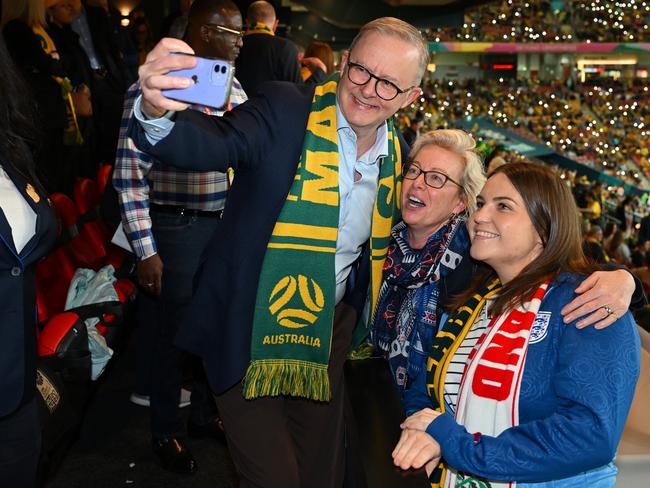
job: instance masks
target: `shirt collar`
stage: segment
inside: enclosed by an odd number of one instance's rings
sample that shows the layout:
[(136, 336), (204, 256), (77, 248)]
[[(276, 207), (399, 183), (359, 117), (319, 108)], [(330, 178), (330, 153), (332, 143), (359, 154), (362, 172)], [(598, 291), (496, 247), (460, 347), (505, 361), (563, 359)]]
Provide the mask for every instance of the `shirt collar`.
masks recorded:
[[(375, 142), (371, 148), (362, 155), (359, 161), (365, 164), (370, 165), (375, 164), (377, 160), (388, 156), (388, 143), (387, 124), (385, 120), (377, 129), (377, 136)], [(345, 137), (349, 139), (356, 145), (357, 136), (340, 109), (339, 102), (337, 96), (336, 105), (337, 129), (340, 138)]]

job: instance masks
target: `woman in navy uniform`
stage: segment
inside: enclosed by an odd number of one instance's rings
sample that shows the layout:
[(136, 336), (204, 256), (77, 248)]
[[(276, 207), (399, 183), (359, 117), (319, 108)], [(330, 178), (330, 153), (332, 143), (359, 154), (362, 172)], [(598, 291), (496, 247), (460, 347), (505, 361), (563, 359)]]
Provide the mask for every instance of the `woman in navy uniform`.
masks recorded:
[(35, 293), (35, 264), (52, 246), (56, 237), (56, 217), (48, 199), (35, 173), (33, 157), (38, 134), (33, 124), (33, 97), (25, 88), (26, 84), (19, 76), (7, 52), (4, 42), (0, 36), (0, 153), (0, 480), (0, 484), (14, 488), (34, 487), (35, 482), (41, 437), (36, 399), (36, 338), (37, 316)]

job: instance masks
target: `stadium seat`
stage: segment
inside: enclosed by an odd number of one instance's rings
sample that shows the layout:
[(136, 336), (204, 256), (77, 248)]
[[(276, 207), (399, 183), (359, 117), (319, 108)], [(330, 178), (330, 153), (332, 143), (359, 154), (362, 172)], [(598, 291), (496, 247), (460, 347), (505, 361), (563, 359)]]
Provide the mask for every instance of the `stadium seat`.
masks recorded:
[[(84, 331), (75, 328), (84, 325), (77, 314), (72, 312), (63, 312), (52, 318), (44, 329), (40, 332), (37, 352), (39, 356), (47, 356), (63, 352), (66, 349), (76, 340), (77, 336), (85, 335)], [(82, 343), (80, 348), (87, 348), (87, 342)]]
[(60, 193), (55, 193), (50, 196), (50, 198), (54, 205), (58, 217), (59, 217), (61, 224), (61, 229), (64, 230), (69, 228), (77, 224), (78, 212), (74, 203), (67, 195)]
[(89, 178), (84, 178), (76, 180), (73, 190), (74, 201), (81, 220), (84, 225), (89, 224), (97, 229), (101, 234), (105, 240), (105, 242), (109, 242), (112, 236), (110, 231), (106, 225), (101, 219), (99, 212), (99, 208), (101, 197), (100, 191), (97, 183)]
[(93, 233), (101, 236), (106, 254), (105, 263), (113, 265), (116, 271), (121, 268), (127, 257), (127, 253), (122, 249), (110, 243), (113, 234), (109, 228), (102, 219), (99, 212), (101, 196), (98, 184), (94, 181), (87, 178), (76, 180), (73, 191), (75, 204), (79, 213), (80, 226), (87, 227)]
[(36, 268), (36, 294), (38, 317), (40, 323), (45, 322), (56, 314), (64, 310), (67, 294), (70, 283), (75, 271), (75, 267), (65, 247), (57, 247), (48, 254), (43, 260), (39, 262)]
[(66, 249), (76, 267), (80, 267), (89, 268), (97, 270), (105, 264), (105, 260), (107, 253), (106, 248), (102, 234), (96, 227), (86, 224), (80, 223), (77, 208), (70, 198), (62, 194), (55, 194), (51, 197), (62, 223), (62, 244)]
[(100, 195), (103, 194), (109, 182), (112, 172), (113, 167), (109, 164), (104, 164), (99, 166), (97, 173), (96, 180), (98, 188)]
[(58, 244), (46, 257), (37, 264), (36, 271), (36, 297), (39, 323), (43, 323), (56, 314), (62, 312), (64, 308), (69, 285), (76, 268), (68, 249), (63, 243), (72, 239), (78, 232), (76, 227), (77, 213), (73, 203), (66, 195), (59, 193), (54, 193), (50, 197), (54, 205), (59, 223)]

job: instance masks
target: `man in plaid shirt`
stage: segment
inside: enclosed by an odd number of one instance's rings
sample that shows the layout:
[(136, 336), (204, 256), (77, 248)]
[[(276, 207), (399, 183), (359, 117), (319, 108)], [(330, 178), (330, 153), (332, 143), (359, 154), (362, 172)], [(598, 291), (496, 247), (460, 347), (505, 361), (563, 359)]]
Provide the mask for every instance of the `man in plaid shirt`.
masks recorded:
[[(228, 175), (217, 172), (198, 172), (177, 170), (154, 159), (137, 149), (132, 139), (127, 136), (127, 127), (132, 115), (134, 101), (141, 91), (137, 83), (129, 88), (125, 101), (113, 181), (119, 197), (123, 225), (137, 258), (137, 279), (147, 293), (141, 296), (153, 316), (144, 318), (153, 322), (149, 336), (138, 334), (142, 339), (149, 341), (152, 348), (150, 405), (153, 449), (166, 469), (187, 474), (197, 471), (196, 462), (180, 437), (182, 429), (179, 414), (179, 397), (182, 384), (181, 353), (172, 343), (192, 292), (192, 283), (203, 249), (218, 226), (229, 187)], [(185, 39), (198, 56), (224, 59), (234, 62), (242, 44), (242, 16), (232, 0), (195, 0), (189, 12)], [(216, 407), (200, 364), (197, 364), (193, 386), (188, 431), (191, 437), (220, 436)], [(248, 98), (235, 78), (227, 110), (243, 102)], [(224, 113), (205, 107), (194, 108), (218, 117)], [(147, 324), (139, 323), (141, 329)]]

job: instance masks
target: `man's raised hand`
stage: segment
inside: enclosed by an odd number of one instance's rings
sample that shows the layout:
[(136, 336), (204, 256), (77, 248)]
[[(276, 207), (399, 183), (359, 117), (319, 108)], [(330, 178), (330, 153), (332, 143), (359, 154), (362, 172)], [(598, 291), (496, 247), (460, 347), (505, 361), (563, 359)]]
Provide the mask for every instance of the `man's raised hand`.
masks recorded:
[(193, 49), (187, 44), (179, 39), (169, 38), (163, 38), (148, 54), (144, 64), (139, 67), (139, 78), (143, 97), (142, 110), (145, 116), (153, 119), (161, 117), (168, 111), (181, 111), (187, 109), (190, 105), (167, 98), (160, 91), (164, 89), (178, 89), (187, 88), (193, 82), (189, 78), (174, 76), (167, 74), (171, 71), (195, 67), (196, 59), (191, 56), (176, 56), (171, 53), (179, 53), (194, 54)]

